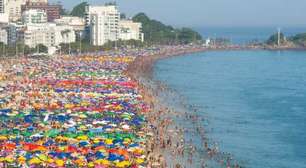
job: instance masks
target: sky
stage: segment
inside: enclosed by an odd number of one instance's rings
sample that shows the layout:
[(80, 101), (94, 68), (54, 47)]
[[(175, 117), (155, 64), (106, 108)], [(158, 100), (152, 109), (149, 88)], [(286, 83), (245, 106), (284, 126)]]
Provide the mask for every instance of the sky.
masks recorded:
[[(306, 26), (306, 0), (117, 0), (120, 12), (125, 13), (129, 16), (131, 16), (142, 11), (152, 18), (159, 20), (167, 24), (181, 27), (185, 26), (194, 27), (211, 27), (215, 26), (234, 27), (255, 27), (271, 26), (276, 27), (302, 27)], [(75, 5), (83, 1), (75, 0), (48, 0), (51, 2), (61, 1), (65, 8), (70, 10)], [(88, 2), (93, 5), (95, 4), (102, 5), (106, 2), (111, 2), (108, 0), (88, 0)]]

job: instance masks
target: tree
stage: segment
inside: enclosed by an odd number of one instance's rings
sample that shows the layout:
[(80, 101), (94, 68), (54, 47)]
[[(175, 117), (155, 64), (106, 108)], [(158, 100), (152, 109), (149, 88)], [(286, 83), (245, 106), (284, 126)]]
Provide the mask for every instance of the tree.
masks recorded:
[(35, 48), (35, 50), (39, 53), (48, 53), (48, 47), (46, 47), (46, 46), (42, 44), (38, 44)]
[(181, 42), (186, 44), (194, 42), (198, 42), (197, 41), (202, 39), (201, 35), (198, 33), (189, 28), (181, 28), (183, 29), (179, 30), (179, 33), (178, 38)]
[(289, 38), (289, 40), (293, 42), (295, 44), (299, 45), (306, 46), (306, 33), (300, 33), (302, 34), (298, 34), (294, 36)]
[(201, 35), (197, 32), (189, 28), (176, 29), (171, 26), (166, 25), (159, 21), (151, 19), (144, 13), (140, 13), (136, 15), (131, 19), (135, 22), (138, 22), (142, 23), (142, 30), (145, 35), (145, 42), (149, 44), (171, 44), (184, 43), (184, 44), (188, 43), (195, 42), (202, 39)]
[[(271, 36), (269, 38), (266, 43), (269, 45), (277, 45), (278, 43), (278, 39), (279, 37), (277, 32), (276, 34), (274, 34)], [(279, 41), (280, 39), (280, 44), (284, 44), (286, 41), (286, 39), (283, 33), (280, 33), (280, 37)]]
[(87, 2), (83, 2), (74, 7), (70, 14), (73, 16), (84, 17), (86, 12), (86, 10), (85, 10), (88, 5), (88, 4)]
[(121, 19), (126, 19), (127, 18), (125, 13), (121, 13), (120, 16)]
[(117, 4), (115, 1), (113, 2), (109, 2), (105, 3), (105, 6), (116, 6)]

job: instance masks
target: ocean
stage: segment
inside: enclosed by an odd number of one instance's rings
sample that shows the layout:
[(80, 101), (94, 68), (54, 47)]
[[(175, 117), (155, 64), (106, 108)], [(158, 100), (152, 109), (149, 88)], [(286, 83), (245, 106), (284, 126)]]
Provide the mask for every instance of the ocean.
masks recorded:
[(234, 158), (241, 166), (253, 168), (287, 168), (291, 167), (298, 168), (305, 168), (306, 162), (306, 51), (268, 51), (260, 50), (258, 51), (212, 51), (187, 55), (179, 57), (174, 57), (158, 61), (154, 68), (154, 79), (162, 81), (170, 87), (176, 90), (179, 94), (185, 98), (188, 104), (197, 106), (198, 110), (197, 114), (205, 118), (208, 123), (204, 123), (208, 137), (212, 141), (216, 143), (221, 151), (232, 154)]
[[(212, 38), (225, 38), (230, 40), (232, 44), (246, 44), (253, 41), (263, 42), (267, 40), (271, 35), (277, 33), (278, 29), (278, 27), (209, 27), (203, 28), (193, 28), (197, 31), (205, 38), (203, 39)], [(295, 35), (299, 33), (305, 33), (306, 31), (306, 27), (280, 27), (282, 33), (283, 33), (288, 37)]]

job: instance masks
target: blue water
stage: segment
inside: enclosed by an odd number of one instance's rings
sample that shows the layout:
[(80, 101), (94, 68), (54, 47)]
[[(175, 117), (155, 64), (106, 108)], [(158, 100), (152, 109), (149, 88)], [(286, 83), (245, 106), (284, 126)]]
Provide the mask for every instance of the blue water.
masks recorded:
[[(223, 27), (207, 27), (205, 28), (193, 28), (196, 30), (206, 39), (207, 38), (217, 38), (215, 37), (229, 39), (234, 44), (245, 44), (249, 43), (253, 41), (263, 42), (267, 40), (272, 34), (276, 33), (278, 28), (276, 27)], [(299, 33), (305, 33), (306, 31), (306, 27), (282, 27), (281, 30), (287, 37), (295, 35)]]
[(199, 114), (208, 119), (208, 137), (219, 144), (221, 150), (233, 154), (235, 159), (244, 166), (254, 168), (306, 168), (306, 52), (298, 51), (216, 51), (194, 54), (182, 57), (176, 57), (159, 61), (155, 67), (155, 78), (164, 82), (176, 90), (187, 99), (188, 103), (197, 105), (201, 108)]

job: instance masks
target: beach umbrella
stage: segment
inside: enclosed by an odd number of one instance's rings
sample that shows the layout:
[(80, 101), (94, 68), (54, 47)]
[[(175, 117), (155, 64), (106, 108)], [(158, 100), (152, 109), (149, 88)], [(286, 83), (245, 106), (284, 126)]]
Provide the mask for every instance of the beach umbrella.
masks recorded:
[(37, 165), (42, 163), (42, 160), (38, 159), (40, 158), (35, 157), (33, 158), (30, 160), (29, 159), (29, 164), (32, 165)]
[(132, 164), (131, 163), (130, 161), (120, 161), (122, 162), (118, 162), (114, 165), (116, 165), (116, 167), (121, 168), (128, 167)]
[(93, 162), (97, 164), (98, 164), (102, 166), (102, 165), (105, 166), (109, 166), (110, 165), (110, 161), (109, 161), (105, 159), (99, 159)]
[(60, 159), (56, 159), (55, 162), (57, 166), (62, 167), (63, 167), (65, 162), (64, 161)]
[(0, 141), (6, 140), (9, 139), (5, 136), (0, 136)]
[(55, 129), (52, 129), (48, 131), (45, 133), (45, 136), (49, 137), (54, 138), (59, 134), (60, 134), (60, 131)]
[(76, 138), (79, 140), (88, 140), (88, 136), (84, 135), (81, 135)]

